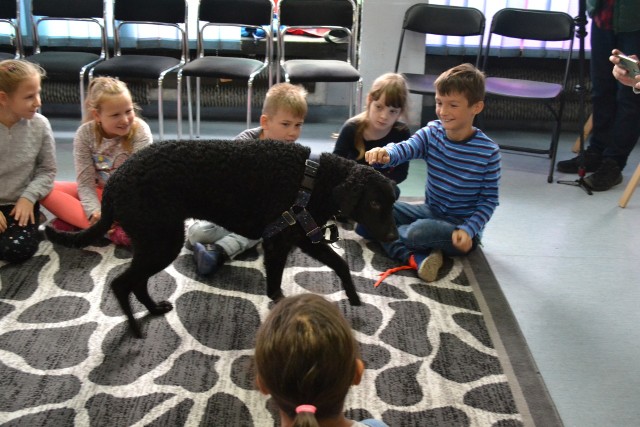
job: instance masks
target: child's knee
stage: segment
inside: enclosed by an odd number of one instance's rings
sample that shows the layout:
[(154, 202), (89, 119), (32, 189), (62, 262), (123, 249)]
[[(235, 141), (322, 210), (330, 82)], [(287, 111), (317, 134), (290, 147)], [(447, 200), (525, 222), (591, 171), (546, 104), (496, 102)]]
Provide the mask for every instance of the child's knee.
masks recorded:
[(187, 238), (192, 244), (197, 242), (202, 243), (215, 243), (215, 242), (229, 233), (223, 228), (207, 221), (196, 221), (187, 229)]

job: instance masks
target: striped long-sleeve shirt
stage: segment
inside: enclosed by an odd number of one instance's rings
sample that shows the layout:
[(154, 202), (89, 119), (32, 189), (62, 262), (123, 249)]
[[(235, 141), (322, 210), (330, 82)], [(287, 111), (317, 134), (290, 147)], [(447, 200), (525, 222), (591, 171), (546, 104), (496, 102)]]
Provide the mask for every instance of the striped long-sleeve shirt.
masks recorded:
[(448, 139), (441, 122), (437, 120), (429, 123), (405, 141), (385, 146), (390, 156), (390, 161), (386, 166), (392, 167), (412, 159), (425, 159), (427, 166), (427, 179), (425, 191), (425, 202), (434, 213), (453, 222), (464, 221), (457, 227), (468, 233), (472, 238), (481, 232), (491, 217), (498, 204), (499, 182), (501, 174), (501, 157), (499, 147), (479, 129), (469, 140), (455, 142)]

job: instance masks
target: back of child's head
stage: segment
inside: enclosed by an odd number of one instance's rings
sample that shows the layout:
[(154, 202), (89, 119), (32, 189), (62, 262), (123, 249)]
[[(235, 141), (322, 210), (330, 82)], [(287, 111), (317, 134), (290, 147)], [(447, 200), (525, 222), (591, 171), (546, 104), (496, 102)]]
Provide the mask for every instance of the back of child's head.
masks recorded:
[[(94, 119), (92, 112), (95, 111), (99, 112), (102, 104), (105, 100), (111, 97), (124, 95), (131, 98), (130, 91), (125, 83), (115, 78), (109, 77), (96, 77), (89, 83), (87, 95), (85, 102), (84, 121), (85, 123)], [(134, 110), (138, 109), (134, 104)]]
[(24, 80), (37, 76), (41, 78), (45, 77), (46, 74), (43, 68), (37, 64), (24, 60), (9, 59), (7, 60), (0, 61), (0, 91), (8, 94), (12, 94)]
[(285, 83), (277, 83), (267, 91), (263, 105), (262, 114), (269, 116), (275, 116), (279, 111), (284, 110), (296, 117), (304, 119), (306, 116), (308, 108), (306, 100), (307, 92), (302, 86)]
[(438, 77), (434, 83), (435, 88), (437, 93), (443, 95), (448, 95), (454, 93), (462, 94), (467, 99), (469, 106), (484, 100), (485, 94), (485, 77), (483, 73), (475, 67), (469, 63), (465, 63), (454, 67), (444, 72)]
[(408, 106), (409, 93), (407, 83), (405, 79), (401, 74), (395, 73), (386, 73), (375, 79), (368, 94), (368, 102), (377, 101), (384, 96), (384, 101), (386, 106), (401, 109), (405, 114)]
[[(315, 294), (305, 294), (297, 296), (285, 298), (276, 304), (259, 330), (256, 338), (255, 361), (257, 377), (262, 389), (270, 394), (281, 411), (294, 421), (294, 426), (317, 425), (317, 419), (332, 418), (342, 414), (345, 398), (357, 372), (358, 346), (348, 323), (335, 304)], [(307, 411), (310, 404), (315, 413)]]

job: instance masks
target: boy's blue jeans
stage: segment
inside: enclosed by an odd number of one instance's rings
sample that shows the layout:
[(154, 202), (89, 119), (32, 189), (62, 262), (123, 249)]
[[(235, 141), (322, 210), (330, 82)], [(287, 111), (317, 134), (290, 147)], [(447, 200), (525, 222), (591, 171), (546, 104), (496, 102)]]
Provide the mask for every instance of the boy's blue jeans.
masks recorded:
[(395, 202), (393, 213), (398, 230), (399, 238), (391, 243), (383, 243), (382, 245), (388, 256), (408, 265), (409, 257), (414, 253), (429, 254), (432, 249), (441, 249), (444, 254), (450, 256), (456, 256), (465, 254), (454, 247), (452, 243), (452, 233), (463, 220), (455, 222), (441, 218), (432, 212), (426, 204), (415, 205), (404, 202)]

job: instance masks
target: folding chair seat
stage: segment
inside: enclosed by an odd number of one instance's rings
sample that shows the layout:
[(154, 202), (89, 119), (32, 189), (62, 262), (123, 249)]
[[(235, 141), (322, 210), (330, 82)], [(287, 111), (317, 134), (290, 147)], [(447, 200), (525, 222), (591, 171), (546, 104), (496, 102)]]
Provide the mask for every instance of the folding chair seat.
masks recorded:
[[(284, 81), (293, 83), (330, 82), (339, 82), (352, 83), (354, 87), (350, 93), (349, 116), (353, 116), (353, 107), (355, 102), (358, 112), (361, 108), (362, 79), (359, 70), (354, 66), (357, 50), (358, 8), (354, 0), (278, 0), (278, 18), (280, 26), (277, 42), (277, 54), (279, 66), (277, 72), (277, 80), (281, 81), (282, 72)], [(310, 30), (311, 29), (322, 29), (340, 31), (345, 35), (344, 40), (347, 45), (346, 58), (337, 54), (335, 58), (309, 59), (287, 59), (285, 52), (285, 41), (287, 32), (291, 30)]]
[[(483, 46), (485, 24), (486, 20), (482, 12), (477, 9), (469, 7), (447, 6), (419, 3), (409, 7), (405, 13), (395, 67), (395, 73), (399, 72), (402, 52), (406, 32), (420, 33), (426, 35), (430, 34), (443, 36), (478, 37), (478, 46), (476, 55), (475, 66), (479, 67)], [(434, 83), (439, 74), (401, 73), (406, 78), (410, 93), (424, 95), (435, 94)]]
[(11, 33), (11, 43), (14, 49), (14, 52), (0, 52), (0, 60), (19, 58), (23, 57), (23, 51), (21, 35), (20, 21), (19, 0), (0, 0), (0, 26), (9, 26)]
[[(97, 76), (110, 76), (125, 80), (130, 79), (150, 79), (157, 80), (158, 95), (158, 115), (160, 139), (164, 140), (163, 93), (163, 83), (166, 75), (172, 71), (176, 71), (188, 61), (187, 31), (188, 1), (182, 0), (114, 0), (113, 22), (114, 44), (114, 57), (100, 63), (90, 71), (90, 78)], [(159, 54), (146, 53), (141, 55), (134, 52), (138, 49), (133, 49), (131, 53), (123, 53), (123, 32), (129, 29), (140, 29), (144, 26), (153, 26), (157, 29), (162, 28), (174, 29), (177, 35), (176, 40), (180, 47), (174, 49), (176, 56), (168, 56), (167, 51), (161, 49)]]
[[(198, 15), (198, 38), (197, 43), (198, 49), (197, 58), (191, 61), (178, 71), (178, 138), (181, 138), (182, 100), (182, 76), (187, 77), (187, 90), (189, 114), (190, 137), (193, 137), (190, 81), (190, 77), (196, 77), (196, 101), (197, 107), (196, 116), (197, 136), (200, 137), (200, 110), (201, 106), (200, 93), (201, 77), (236, 80), (243, 80), (247, 82), (247, 106), (246, 127), (250, 127), (251, 117), (252, 89), (255, 77), (259, 75), (264, 69), (269, 69), (269, 86), (272, 80), (270, 65), (272, 56), (273, 38), (273, 21), (274, 3), (270, 0), (200, 0)], [(207, 30), (223, 27), (230, 26), (256, 30), (265, 29), (264, 54), (264, 59), (249, 57), (241, 52), (233, 56), (206, 55), (205, 48)]]
[[(85, 74), (95, 65), (107, 58), (107, 35), (105, 25), (105, 0), (31, 0), (31, 19), (33, 31), (33, 42), (34, 46), (33, 55), (26, 57), (27, 60), (38, 64), (46, 71), (48, 76), (54, 79), (68, 80), (73, 76), (78, 76), (79, 83), (80, 104), (83, 108), (85, 96)], [(51, 46), (41, 46), (41, 36), (40, 29), (42, 24), (50, 21), (87, 22), (100, 31), (100, 37), (99, 54), (91, 51), (72, 46), (55, 49)]]
[[(500, 144), (501, 149), (528, 153), (548, 155), (550, 159), (548, 182), (552, 182), (558, 143), (560, 133), (573, 45), (575, 26), (574, 19), (566, 13), (553, 11), (509, 8), (505, 8), (498, 11), (493, 17), (485, 51), (483, 67), (486, 75), (486, 92), (488, 98), (495, 97), (509, 98), (539, 102), (543, 103), (553, 117), (554, 122), (550, 144), (544, 148), (515, 146)], [(488, 66), (492, 34), (514, 39), (544, 41), (569, 41), (569, 50), (566, 57), (562, 78), (557, 81), (540, 81), (492, 76), (492, 71)], [(539, 68), (545, 67), (544, 63)]]

